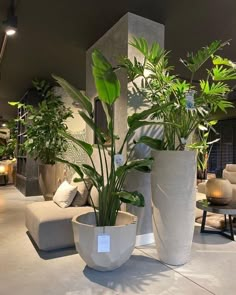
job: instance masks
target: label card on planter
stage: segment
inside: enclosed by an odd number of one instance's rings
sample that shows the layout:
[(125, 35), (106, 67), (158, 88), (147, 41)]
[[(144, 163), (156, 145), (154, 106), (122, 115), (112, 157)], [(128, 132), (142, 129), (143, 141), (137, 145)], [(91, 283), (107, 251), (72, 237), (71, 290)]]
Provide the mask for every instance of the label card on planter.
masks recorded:
[(100, 253), (106, 253), (110, 252), (110, 235), (104, 234), (100, 234), (99, 236), (98, 234), (97, 245), (97, 252)]

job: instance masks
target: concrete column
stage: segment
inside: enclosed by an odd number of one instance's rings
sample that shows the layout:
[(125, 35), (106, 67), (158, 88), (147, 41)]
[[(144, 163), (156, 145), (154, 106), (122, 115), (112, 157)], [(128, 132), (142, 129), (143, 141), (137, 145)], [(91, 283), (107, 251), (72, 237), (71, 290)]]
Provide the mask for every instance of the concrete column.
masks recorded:
[[(128, 44), (135, 37), (143, 37), (150, 43), (157, 41), (164, 48), (164, 26), (160, 24), (136, 15), (129, 13), (124, 16), (87, 51), (86, 62), (86, 94), (93, 99), (97, 96), (92, 75), (91, 66), (91, 54), (94, 48), (100, 49), (106, 57), (114, 66), (117, 65), (121, 56), (128, 56), (131, 60), (135, 56), (141, 58), (140, 53)], [(137, 190), (144, 194), (146, 202), (145, 208), (128, 207), (128, 210), (138, 216), (139, 220), (138, 224), (137, 241), (137, 245), (150, 243), (154, 241), (152, 230), (151, 211), (151, 195), (150, 174), (145, 174), (137, 172), (133, 172), (128, 176), (126, 183), (126, 188), (130, 190)], [(121, 96), (117, 101), (114, 108), (115, 128), (115, 133), (119, 135), (122, 140), (127, 130), (127, 116), (149, 107), (147, 103), (143, 101), (143, 98), (133, 93), (131, 85), (128, 84), (127, 75), (123, 70), (118, 73), (121, 84)], [(159, 136), (162, 131), (158, 128), (148, 127), (150, 128), (140, 128), (135, 137), (138, 137), (143, 134), (148, 135), (154, 135)], [(141, 158), (150, 154), (150, 150), (145, 145), (138, 145), (133, 156), (135, 158)], [(91, 129), (87, 127), (86, 134), (88, 142), (93, 143), (93, 133)]]

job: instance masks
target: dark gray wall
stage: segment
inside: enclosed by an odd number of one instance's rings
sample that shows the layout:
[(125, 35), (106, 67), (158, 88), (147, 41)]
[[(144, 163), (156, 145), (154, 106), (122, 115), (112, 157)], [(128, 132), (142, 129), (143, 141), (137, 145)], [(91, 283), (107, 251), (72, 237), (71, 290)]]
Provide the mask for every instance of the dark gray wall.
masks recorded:
[[(15, 115), (15, 110), (7, 106), (7, 101), (19, 99), (30, 85), (31, 80), (36, 77), (48, 78), (53, 72), (64, 77), (81, 89), (85, 89), (85, 51), (93, 44), (128, 11), (164, 24), (166, 29), (166, 48), (173, 51), (171, 61), (175, 64), (178, 71), (185, 75), (184, 67), (178, 63), (179, 56), (183, 57), (186, 52), (205, 45), (215, 39), (233, 39), (230, 46), (224, 53), (236, 61), (236, 37), (235, 22), (236, 0), (221, 1), (217, 0), (200, 0), (196, 1), (182, 0), (121, 0), (116, 2), (105, 0), (99, 1), (85, 0), (42, 0), (38, 1), (24, 0), (18, 0), (16, 10), (18, 16), (19, 30), (18, 34), (12, 38), (9, 38), (3, 60), (0, 66), (1, 77), (0, 82), (0, 115), (5, 117)], [(0, 23), (6, 18), (9, 0), (0, 0)], [(1, 44), (3, 34), (1, 30), (0, 39)]]

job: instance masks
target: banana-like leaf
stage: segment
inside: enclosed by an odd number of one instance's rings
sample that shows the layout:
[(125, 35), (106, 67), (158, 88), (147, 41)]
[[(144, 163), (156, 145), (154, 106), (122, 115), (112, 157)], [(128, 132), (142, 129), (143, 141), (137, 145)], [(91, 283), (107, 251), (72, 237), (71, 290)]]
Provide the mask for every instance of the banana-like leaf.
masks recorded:
[(151, 115), (155, 113), (156, 115), (160, 114), (170, 106), (173, 104), (169, 102), (162, 105), (163, 106), (157, 105), (155, 105), (148, 109), (138, 113), (135, 113), (128, 117), (128, 123), (129, 127), (130, 127), (138, 121), (146, 119)]
[(68, 95), (76, 101), (79, 101), (82, 106), (88, 113), (90, 116), (93, 112), (93, 108), (91, 103), (88, 97), (84, 95), (81, 91), (77, 89), (61, 77), (54, 75), (52, 75), (53, 77), (58, 83), (66, 92)]
[(83, 112), (81, 111), (79, 111), (79, 113), (82, 118), (85, 122), (85, 123), (89, 125), (89, 126), (94, 132), (96, 136), (103, 145), (106, 141), (105, 137), (103, 136), (103, 132), (98, 128), (94, 121)]
[[(143, 167), (150, 167), (151, 166), (153, 162), (153, 158), (147, 158), (139, 160), (141, 159), (134, 160), (129, 162), (125, 165), (118, 167), (115, 173), (118, 178), (119, 178), (127, 172), (134, 169), (141, 169)], [(146, 169), (147, 170), (146, 168), (144, 170)]]
[(81, 167), (81, 169), (86, 176), (91, 179), (91, 180), (96, 187), (101, 187), (103, 184), (103, 179), (101, 175), (91, 166), (86, 164), (82, 164)]
[(126, 203), (134, 205), (134, 206), (143, 207), (145, 206), (145, 200), (143, 195), (137, 191), (130, 192), (126, 191), (121, 191), (116, 193), (118, 196), (123, 203)]
[(105, 113), (107, 122), (107, 126), (108, 130), (112, 131), (111, 128), (112, 128), (111, 124), (112, 108), (108, 105), (106, 103), (102, 102), (102, 106)]
[(157, 150), (163, 150), (163, 141), (159, 139), (155, 139), (151, 137), (147, 136), (143, 136), (141, 137), (140, 137), (138, 141), (137, 142), (137, 143), (141, 143), (145, 144), (151, 148)]
[(92, 145), (91, 145), (84, 141), (82, 141), (78, 139), (77, 139), (68, 133), (64, 132), (60, 132), (63, 136), (69, 140), (70, 140), (82, 148), (88, 155), (89, 156), (91, 156), (93, 152), (93, 148)]
[(120, 83), (111, 65), (99, 50), (94, 50), (92, 54), (93, 66), (93, 75), (95, 82), (96, 87), (98, 94), (100, 100), (110, 105), (112, 105), (115, 101), (120, 95)]

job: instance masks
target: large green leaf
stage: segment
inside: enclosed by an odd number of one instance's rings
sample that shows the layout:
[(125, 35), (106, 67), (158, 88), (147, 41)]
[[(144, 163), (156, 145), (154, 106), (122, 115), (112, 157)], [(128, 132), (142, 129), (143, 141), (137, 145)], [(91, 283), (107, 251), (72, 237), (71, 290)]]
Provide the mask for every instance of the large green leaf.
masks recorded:
[(227, 42), (222, 43), (222, 42), (217, 40), (215, 41), (214, 41), (208, 46), (201, 48), (203, 49), (198, 50), (196, 54), (190, 53), (187, 55), (187, 59), (186, 60), (180, 59), (181, 62), (193, 73), (195, 73), (214, 53), (229, 43)]
[(236, 64), (235, 66), (235, 63), (230, 60), (226, 58), (224, 58), (220, 56), (213, 56), (213, 57), (212, 61), (214, 65), (224, 65), (235, 68)]
[(159, 139), (155, 139), (151, 137), (147, 136), (144, 136), (140, 137), (138, 141), (137, 142), (137, 143), (141, 143), (145, 144), (151, 148), (157, 150), (162, 150), (163, 148), (163, 141)]
[(145, 200), (143, 195), (137, 191), (130, 192), (126, 191), (121, 191), (116, 193), (119, 197), (122, 202), (134, 205), (134, 206), (143, 207), (145, 206)]
[(82, 141), (78, 139), (77, 139), (68, 133), (64, 132), (60, 132), (63, 136), (69, 140), (70, 140), (79, 146), (90, 156), (91, 156), (93, 152), (93, 148), (92, 145), (91, 145), (84, 141)]
[(81, 169), (86, 176), (91, 179), (93, 183), (97, 188), (102, 186), (103, 184), (103, 179), (101, 175), (96, 171), (96, 169), (91, 166), (86, 164), (82, 164), (81, 167)]
[(120, 83), (111, 65), (99, 50), (94, 50), (92, 54), (93, 66), (93, 74), (98, 95), (100, 100), (110, 105), (112, 105), (115, 101), (120, 95)]
[[(119, 178), (127, 172), (134, 169), (139, 169), (139, 170), (143, 168), (144, 167), (149, 167), (151, 166), (153, 162), (153, 158), (147, 158), (139, 160), (141, 159), (134, 160), (129, 162), (125, 165), (118, 167), (115, 173), (118, 178)], [(143, 171), (151, 172), (150, 171), (150, 169), (148, 169), (144, 168)]]
[(138, 113), (135, 113), (129, 116), (128, 119), (128, 123), (129, 127), (132, 127), (133, 124), (136, 124), (136, 122), (142, 120), (147, 119), (150, 115), (154, 114), (156, 115), (160, 114), (168, 108), (172, 103), (168, 103), (170, 102), (163, 104), (162, 106), (158, 105), (154, 105), (150, 108)]
[(67, 93), (70, 97), (76, 101), (79, 101), (83, 108), (91, 115), (93, 112), (93, 108), (91, 103), (88, 97), (84, 95), (81, 91), (77, 89), (65, 80), (62, 78), (55, 75), (52, 75), (53, 77), (58, 83)]
[(103, 145), (106, 141), (105, 137), (103, 136), (103, 132), (98, 128), (94, 121), (83, 112), (81, 111), (79, 111), (80, 116), (82, 117), (85, 122), (94, 132), (96, 136)]

